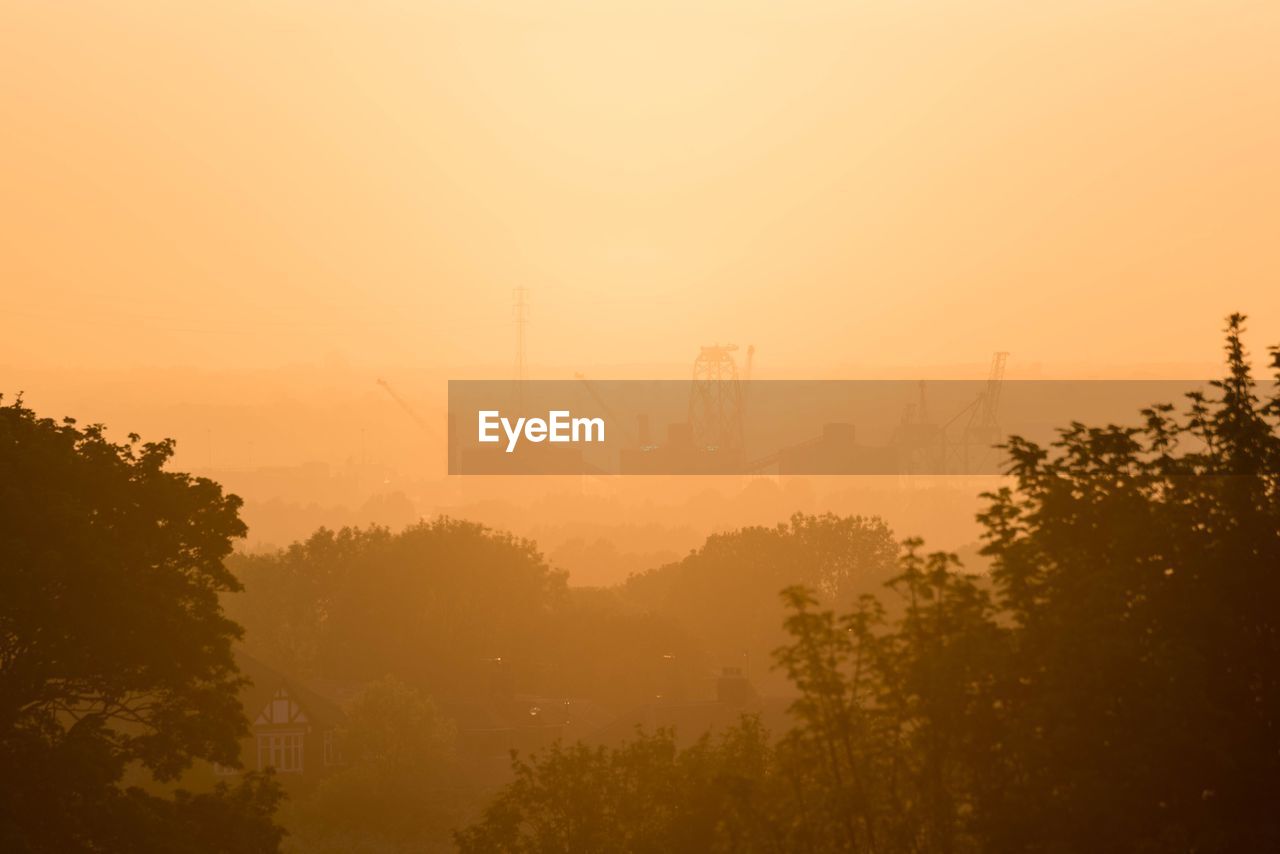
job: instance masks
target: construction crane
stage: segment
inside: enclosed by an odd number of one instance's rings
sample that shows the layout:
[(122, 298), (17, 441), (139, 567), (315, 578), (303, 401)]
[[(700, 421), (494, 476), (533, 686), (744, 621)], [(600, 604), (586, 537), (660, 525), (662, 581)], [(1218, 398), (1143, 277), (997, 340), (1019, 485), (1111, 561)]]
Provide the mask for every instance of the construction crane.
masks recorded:
[(618, 417), (612, 409), (604, 400), (595, 387), (583, 373), (575, 372), (574, 377), (580, 381), (592, 398), (609, 417), (612, 423), (618, 425), (629, 445), (637, 445), (636, 436), (624, 420)]
[[(945, 473), (968, 474), (980, 472), (996, 444), (1003, 438), (998, 420), (998, 413), (1008, 352), (996, 352), (993, 357), (986, 383), (975, 397), (942, 425), (934, 423), (929, 414), (924, 380), (917, 384), (917, 400), (907, 404), (890, 443), (898, 451), (898, 463), (902, 474), (924, 474)], [(821, 447), (828, 440), (824, 434), (747, 462), (743, 470), (750, 472), (764, 471), (778, 465), (790, 454), (802, 455), (806, 451)]]
[(984, 423), (998, 427), (997, 418), (996, 418), (1003, 385), (1007, 360), (1010, 353), (1001, 351), (993, 354), (984, 400)]
[[(960, 473), (970, 474), (1002, 438), (998, 418), (998, 410), (1009, 352), (999, 351), (993, 354), (986, 385), (976, 398), (948, 421), (943, 427), (944, 433), (967, 415), (959, 439), (948, 443), (948, 450), (960, 456)], [(974, 455), (971, 460), (971, 449)]]
[(425, 419), (420, 416), (392, 387), (385, 379), (379, 378), (376, 381), (398, 405), (415, 423), (423, 432), (429, 436), (433, 435), (434, 431)]

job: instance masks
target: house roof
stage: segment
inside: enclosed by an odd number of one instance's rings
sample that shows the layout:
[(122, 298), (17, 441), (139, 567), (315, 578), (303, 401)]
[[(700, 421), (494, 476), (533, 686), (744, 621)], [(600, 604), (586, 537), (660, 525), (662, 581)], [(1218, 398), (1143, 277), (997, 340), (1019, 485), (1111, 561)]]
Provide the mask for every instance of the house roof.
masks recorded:
[(251, 684), (241, 689), (240, 697), (244, 713), (252, 721), (261, 709), (267, 706), (278, 689), (285, 688), (291, 698), (305, 710), (311, 723), (322, 728), (340, 725), (345, 722), (346, 717), (339, 704), (314, 690), (295, 678), (289, 677), (243, 651), (236, 651), (235, 658), (241, 674), (249, 679)]

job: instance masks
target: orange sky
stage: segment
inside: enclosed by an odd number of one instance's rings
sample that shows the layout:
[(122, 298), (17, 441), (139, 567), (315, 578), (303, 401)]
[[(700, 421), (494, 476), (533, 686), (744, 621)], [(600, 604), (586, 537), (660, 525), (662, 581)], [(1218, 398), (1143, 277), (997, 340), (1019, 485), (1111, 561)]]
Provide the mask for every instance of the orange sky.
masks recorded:
[(1280, 4), (1273, 2), (597, 2), (46, 2), (0, 0), (0, 217), (0, 388), (22, 387), (30, 370), (179, 365), (216, 369), (339, 360), (450, 372), (450, 366), (512, 364), (511, 288), (533, 289), (529, 359), (537, 365), (688, 364), (700, 343), (752, 340), (773, 366), (981, 363), (998, 347), (1025, 362), (1111, 364), (1216, 362), (1221, 316), (1237, 308), (1252, 313), (1255, 351), (1280, 338)]

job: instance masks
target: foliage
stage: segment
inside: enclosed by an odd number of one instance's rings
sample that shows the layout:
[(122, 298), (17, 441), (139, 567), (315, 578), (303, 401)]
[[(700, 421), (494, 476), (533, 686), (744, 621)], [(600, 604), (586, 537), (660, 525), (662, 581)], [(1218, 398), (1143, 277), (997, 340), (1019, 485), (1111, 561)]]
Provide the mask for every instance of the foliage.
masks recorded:
[(1146, 409), (1142, 427), (1070, 425), (1051, 451), (1015, 438), (1009, 445), (1018, 489), (996, 492), (983, 518), (1000, 601), (1013, 623), (1008, 668), (1002, 673), (999, 757), (1007, 784), (984, 791), (979, 818), (985, 835), (1001, 848), (1043, 850), (1058, 846), (1076, 850), (1275, 850), (1280, 848), (1280, 821), (1272, 806), (1280, 785), (1280, 629), (1275, 606), (1280, 597), (1280, 398), (1258, 399), (1241, 340), (1244, 318), (1237, 315), (1227, 325), (1227, 377), (1215, 383), (1216, 396), (1194, 394), (1182, 417), (1168, 404)]
[(172, 442), (112, 444), (101, 428), (38, 418), (18, 400), (0, 409), (0, 769), (0, 849), (66, 851), (104, 847), (110, 838), (152, 840), (199, 825), (216, 824), (221, 830), (207, 842), (237, 839), (236, 850), (273, 850), (280, 837), (268, 818), (278, 796), (273, 782), (258, 778), (204, 795), (181, 794), (172, 802), (118, 785), (127, 766), (139, 765), (161, 780), (172, 779), (198, 758), (234, 765), (246, 725), (237, 699), (240, 682), (230, 649), (241, 629), (221, 612), (218, 595), (240, 589), (222, 562), (245, 529), (238, 517), (239, 498), (224, 495), (217, 483), (162, 469), (174, 451)]
[(647, 852), (740, 850), (757, 821), (750, 807), (757, 799), (768, 752), (765, 735), (758, 722), (748, 718), (715, 738), (705, 735), (689, 748), (679, 749), (672, 731), (642, 732), (621, 748), (558, 744), (529, 758), (513, 757), (515, 779), (486, 810), (482, 820), (457, 835), (461, 852), (519, 852), (523, 854), (612, 851)]
[(781, 627), (784, 615), (775, 595), (784, 586), (799, 584), (813, 590), (823, 603), (843, 602), (875, 589), (892, 576), (897, 548), (887, 524), (877, 518), (795, 514), (789, 522), (772, 527), (750, 527), (709, 537), (704, 546), (677, 563), (631, 578), (626, 585), (626, 596), (683, 625), (710, 654), (714, 663), (745, 661), (750, 666), (767, 664), (772, 649), (785, 639)]
[[(608, 591), (569, 591), (563, 573), (553, 570), (531, 543), (474, 523), (442, 518), (393, 533), (383, 528), (324, 530), (277, 553), (236, 557), (232, 565), (249, 592), (228, 605), (246, 627), (250, 651), (304, 677), (354, 681), (389, 673), (438, 698), (487, 693), (493, 678), (485, 662), (501, 659), (508, 689), (592, 697), (625, 705), (653, 695), (664, 674), (659, 669), (663, 653), (686, 653), (687, 641), (669, 620), (639, 612)], [(619, 666), (632, 667), (633, 680), (623, 682), (615, 677)]]
[(339, 733), (347, 766), (327, 777), (296, 806), (292, 850), (309, 852), (370, 851), (384, 852), (441, 850), (460, 810), (454, 730), (429, 700), (393, 677), (367, 686), (351, 707), (344, 730)]
[(816, 610), (819, 601), (803, 587), (788, 588), (782, 594), (791, 612), (785, 624), (793, 640), (775, 653), (800, 695), (791, 708), (797, 725), (784, 737), (777, 752), (778, 772), (794, 780), (787, 790), (796, 794), (787, 850), (830, 851), (974, 851), (975, 844), (961, 818), (972, 810), (972, 778), (982, 770), (985, 744), (975, 735), (989, 732), (991, 674), (1001, 655), (1003, 634), (994, 622), (989, 596), (976, 578), (959, 572), (956, 556), (940, 552), (923, 557), (918, 553), (919, 541), (908, 540), (900, 560), (901, 572), (886, 585), (905, 601), (892, 625), (885, 626), (885, 610), (874, 596), (864, 595), (851, 612), (839, 617), (829, 610)]
[(475, 524), (443, 518), (409, 527), (398, 535), (382, 528), (322, 530), (279, 553), (236, 558), (236, 573), (254, 593), (239, 605), (251, 644), (266, 645), (269, 656), (291, 672), (334, 679), (362, 680), (370, 673), (393, 673), (414, 684), (428, 686), (459, 685), (474, 675), (476, 661), (501, 656), (519, 666), (531, 666), (515, 654), (535, 638), (548, 613), (567, 594), (563, 575), (550, 570), (532, 544)]

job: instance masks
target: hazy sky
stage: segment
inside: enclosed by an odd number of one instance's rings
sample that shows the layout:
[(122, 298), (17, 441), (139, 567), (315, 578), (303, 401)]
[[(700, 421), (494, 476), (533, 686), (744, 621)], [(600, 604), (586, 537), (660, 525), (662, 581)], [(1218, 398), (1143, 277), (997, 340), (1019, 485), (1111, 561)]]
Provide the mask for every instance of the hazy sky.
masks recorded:
[(689, 363), (699, 343), (753, 341), (774, 365), (982, 362), (997, 347), (1028, 361), (1122, 364), (1217, 361), (1221, 316), (1236, 308), (1252, 313), (1255, 348), (1280, 340), (1280, 10), (1277, 2), (572, 2), (0, 2), (0, 365), (15, 369), (181, 364), (213, 369), (324, 360), (433, 367), (513, 362), (512, 288), (532, 289), (529, 359), (536, 365)]

